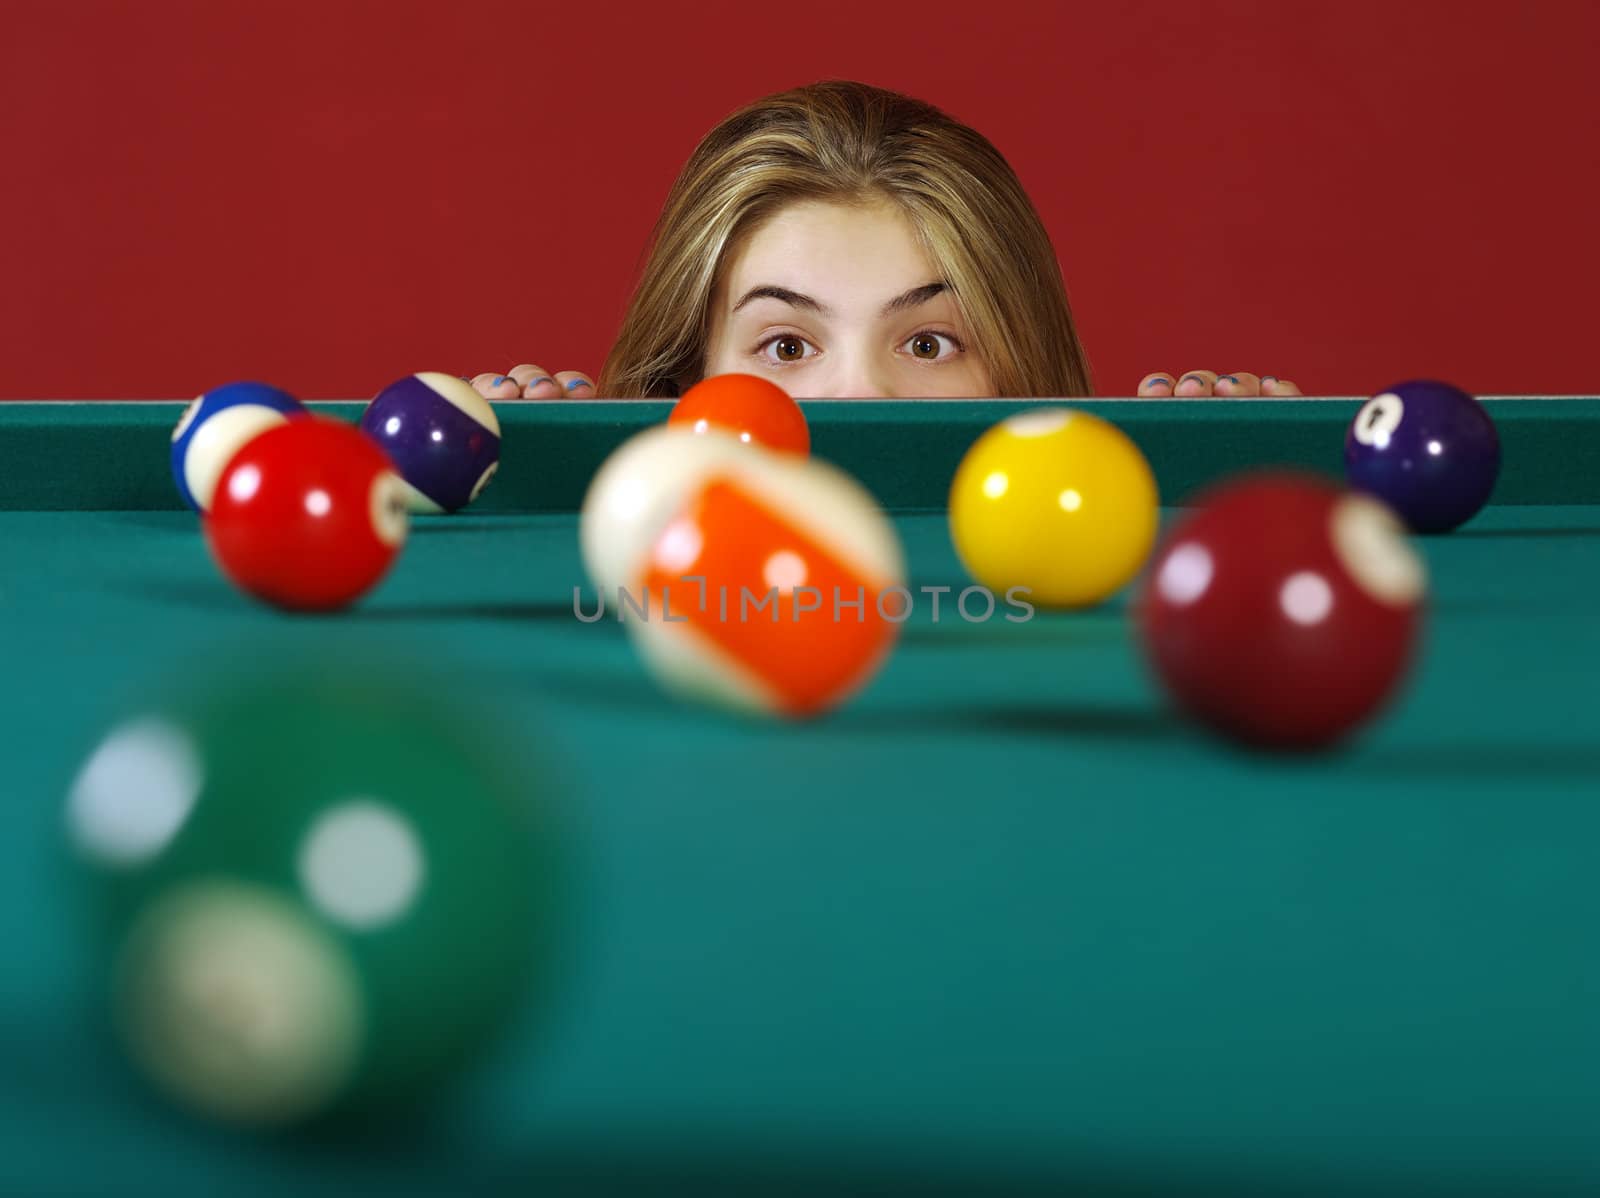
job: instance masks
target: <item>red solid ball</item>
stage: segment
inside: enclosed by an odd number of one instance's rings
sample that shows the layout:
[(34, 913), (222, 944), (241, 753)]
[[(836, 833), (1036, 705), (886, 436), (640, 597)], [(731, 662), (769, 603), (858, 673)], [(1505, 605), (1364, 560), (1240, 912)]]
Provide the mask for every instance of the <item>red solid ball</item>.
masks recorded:
[(204, 526), (207, 543), (224, 574), (240, 588), (276, 606), (298, 610), (333, 610), (349, 604), (377, 583), (390, 567), (406, 537), (409, 525), (404, 484), (385, 454), (355, 428), (325, 417), (312, 417), (273, 427), (250, 440), (230, 459), (221, 476)]
[(679, 400), (668, 417), (668, 425), (687, 427), (699, 432), (717, 429), (731, 434), (741, 441), (776, 450), (804, 455), (810, 451), (809, 428), (802, 409), (780, 386), (757, 376), (740, 373), (729, 373), (708, 378), (690, 388)]
[(1285, 749), (1311, 749), (1331, 745), (1370, 717), (1392, 696), (1413, 658), (1426, 586), (1425, 572), (1392, 511), (1376, 501), (1307, 475), (1272, 473), (1244, 476), (1202, 497), (1165, 538), (1143, 583), (1136, 614), (1146, 657), (1170, 694), (1188, 713), (1225, 735), (1248, 744)]

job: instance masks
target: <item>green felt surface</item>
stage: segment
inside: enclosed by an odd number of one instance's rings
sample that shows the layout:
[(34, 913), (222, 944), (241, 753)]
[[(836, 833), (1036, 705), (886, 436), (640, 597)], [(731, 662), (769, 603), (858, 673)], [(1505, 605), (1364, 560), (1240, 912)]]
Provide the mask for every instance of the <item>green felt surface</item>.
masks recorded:
[[(1599, 508), (1592, 500), (1492, 507), (1459, 534), (1421, 541), (1435, 595), (1419, 667), (1392, 710), (1343, 752), (1306, 760), (1253, 756), (1217, 744), (1173, 718), (1142, 669), (1123, 607), (982, 626), (920, 612), (876, 682), (844, 711), (805, 727), (753, 724), (676, 707), (650, 686), (619, 627), (574, 620), (571, 588), (581, 580), (572, 514), (493, 514), (421, 521), (392, 577), (358, 609), (338, 617), (285, 617), (250, 604), (217, 578), (190, 516), (170, 511), (1, 511), (0, 719), (9, 747), (0, 805), (0, 1193), (446, 1192), (470, 1180), (513, 1193), (1593, 1193), (1600, 1189), (1600, 890), (1593, 878), (1600, 835)], [(95, 1033), (72, 878), (61, 857), (61, 800), (83, 755), (110, 726), (188, 670), (304, 652), (426, 660), (453, 702), (560, 759), (572, 785), (573, 947), (544, 1025), (521, 1027), (435, 1122), (348, 1141), (266, 1143), (213, 1133), (148, 1102)], [(940, 516), (900, 515), (915, 585), (963, 584)]]

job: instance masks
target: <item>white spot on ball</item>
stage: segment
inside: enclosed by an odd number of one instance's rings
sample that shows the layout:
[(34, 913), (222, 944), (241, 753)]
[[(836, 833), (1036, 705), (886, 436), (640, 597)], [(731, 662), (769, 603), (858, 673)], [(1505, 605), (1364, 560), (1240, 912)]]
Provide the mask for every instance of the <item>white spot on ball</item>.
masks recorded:
[(287, 416), (273, 408), (252, 404), (237, 404), (213, 413), (199, 423), (184, 452), (182, 470), (191, 493), (202, 512), (210, 509), (219, 480), (240, 449), (260, 434), (287, 421)]
[(1004, 422), (1002, 427), (1015, 436), (1032, 438), (1051, 435), (1066, 427), (1072, 418), (1072, 412), (1062, 409), (1049, 408), (1041, 410), (1025, 412), (1012, 416)]
[(152, 859), (168, 845), (185, 823), (203, 787), (204, 774), (199, 752), (182, 730), (164, 721), (152, 718), (130, 724), (114, 732), (93, 754), (78, 775), (69, 794), (68, 823), (75, 841), (84, 852), (104, 863), (130, 867)]
[(1334, 507), (1330, 515), (1329, 533), (1336, 556), (1355, 583), (1374, 599), (1395, 606), (1408, 606), (1420, 601), (1426, 589), (1426, 570), (1421, 560), (1408, 543), (1401, 521), (1385, 504), (1365, 494), (1346, 494)]
[(456, 376), (439, 372), (421, 372), (414, 376), (449, 403), (499, 438), (501, 431), (499, 422), (491, 404), (468, 383)]
[(373, 481), (369, 497), (369, 519), (373, 534), (386, 546), (397, 547), (404, 543), (409, 530), (409, 511), (412, 489), (393, 471), (382, 471)]
[(685, 571), (690, 569), (698, 559), (703, 548), (703, 537), (697, 525), (691, 519), (676, 520), (664, 529), (655, 547), (653, 558), (660, 568), (670, 571)]
[(1374, 447), (1380, 450), (1387, 448), (1394, 432), (1403, 420), (1404, 402), (1400, 396), (1392, 392), (1385, 392), (1370, 399), (1357, 414), (1352, 426), (1354, 438), (1358, 443)]
[(116, 996), (118, 1020), (135, 1059), (158, 1081), (211, 1116), (261, 1125), (290, 1123), (318, 1112), (345, 1086), (355, 1070), (366, 1030), (360, 982), (352, 962), (333, 938), (295, 905), (262, 886), (212, 881), (169, 889), (145, 908), (129, 932), (119, 963)]
[(332, 498), (325, 490), (318, 488), (310, 491), (305, 495), (304, 506), (308, 514), (315, 518), (322, 518), (328, 515), (332, 508)]
[(421, 889), (426, 869), (421, 843), (409, 820), (389, 805), (371, 798), (354, 798), (326, 811), (309, 830), (299, 853), (299, 872), (302, 885), (316, 906), (333, 921), (360, 930), (370, 930), (395, 921), (411, 907)]
[(631, 477), (620, 480), (610, 494), (607, 515), (612, 520), (625, 523), (636, 519), (644, 510), (649, 500), (650, 490), (645, 478)]
[(1192, 542), (1179, 545), (1167, 556), (1157, 576), (1156, 587), (1161, 597), (1176, 606), (1187, 606), (1200, 598), (1208, 588), (1214, 576), (1214, 562), (1208, 550), (1202, 545)]
[(768, 587), (777, 589), (781, 592), (792, 591), (807, 584), (808, 568), (805, 559), (793, 551), (784, 550), (776, 553), (767, 559), (763, 566), (763, 579)]
[(1300, 571), (1288, 578), (1279, 592), (1280, 609), (1294, 622), (1303, 626), (1314, 626), (1325, 620), (1333, 608), (1334, 598), (1331, 586), (1323, 576), (1312, 571)]
[(231, 498), (237, 503), (247, 503), (258, 493), (262, 480), (261, 470), (253, 464), (246, 464), (231, 473), (228, 480), (228, 491)]
[(467, 501), (469, 505), (477, 500), (497, 472), (499, 463), (494, 461), (485, 470), (475, 484)]

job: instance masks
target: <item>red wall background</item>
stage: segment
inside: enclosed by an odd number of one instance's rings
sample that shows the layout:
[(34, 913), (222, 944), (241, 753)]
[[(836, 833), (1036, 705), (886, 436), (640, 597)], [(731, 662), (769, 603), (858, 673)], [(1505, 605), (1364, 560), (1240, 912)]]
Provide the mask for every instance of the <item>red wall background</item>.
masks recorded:
[(1444, 376), (1480, 393), (1595, 393), (1600, 157), (1600, 4), (1590, 0), (1100, 0), (759, 4), (564, 4), (508, 0), (281, 0), (249, 7), (204, 0), (0, 0), (0, 398), (185, 397), (233, 377), (265, 377), (309, 398), (363, 397), (410, 370), (497, 371), (528, 359), (552, 369), (599, 370), (666, 189), (696, 140), (727, 112), (760, 95), (823, 77), (852, 77), (917, 94), (984, 131), (1012, 161), (1051, 229), (1102, 395), (1129, 394), (1145, 371), (1202, 368), (1284, 374), (1313, 394), (1362, 394), (1415, 373)]

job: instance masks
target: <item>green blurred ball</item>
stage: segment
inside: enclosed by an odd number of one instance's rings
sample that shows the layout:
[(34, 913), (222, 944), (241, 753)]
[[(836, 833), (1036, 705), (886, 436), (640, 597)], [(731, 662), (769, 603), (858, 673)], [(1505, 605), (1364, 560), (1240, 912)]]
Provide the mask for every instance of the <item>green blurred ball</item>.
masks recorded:
[(484, 1049), (547, 978), (558, 905), (561, 836), (553, 783), (537, 763), (514, 762), (495, 739), (419, 688), (396, 678), (311, 668), (162, 704), (117, 726), (90, 756), (70, 791), (67, 819), (77, 854), (91, 875), (106, 944), (103, 956), (117, 1029), (139, 1067), (184, 1104), (230, 1122), (282, 1126), (377, 1105), (423, 1101)]

